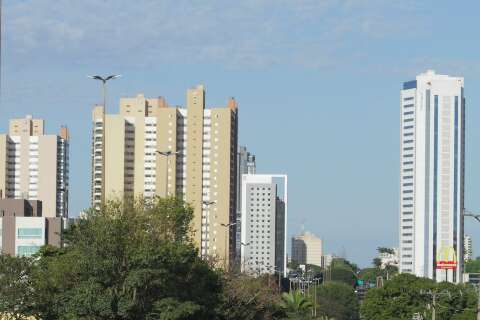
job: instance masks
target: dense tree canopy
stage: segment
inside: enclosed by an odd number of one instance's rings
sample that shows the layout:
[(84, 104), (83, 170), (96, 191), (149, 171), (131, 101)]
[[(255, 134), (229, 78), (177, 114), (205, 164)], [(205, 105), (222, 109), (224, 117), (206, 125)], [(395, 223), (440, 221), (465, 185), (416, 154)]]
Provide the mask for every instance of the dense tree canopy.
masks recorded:
[(32, 314), (32, 310), (34, 307), (33, 293), (30, 275), (32, 267), (32, 258), (21, 257), (17, 258), (6, 255), (0, 255), (0, 314), (4, 314), (6, 319), (25, 319), (25, 317)]
[(317, 288), (317, 299), (319, 306), (318, 310), (321, 315), (340, 320), (357, 320), (358, 318), (359, 303), (353, 288), (345, 283), (330, 282)]
[(480, 257), (476, 257), (478, 258), (475, 260), (468, 261), (465, 266), (465, 272), (470, 273), (480, 273)]
[(466, 286), (443, 283), (438, 284), (432, 280), (424, 278), (418, 278), (412, 275), (406, 274), (400, 274), (393, 279), (385, 283), (384, 287), (369, 290), (361, 307), (361, 314), (365, 319), (376, 320), (394, 319), (405, 320), (410, 320), (414, 314), (421, 314), (426, 320), (431, 318), (433, 302), (433, 294), (436, 294), (436, 312), (437, 320), (469, 319), (474, 319), (474, 311), (476, 307), (476, 295), (473, 288)]

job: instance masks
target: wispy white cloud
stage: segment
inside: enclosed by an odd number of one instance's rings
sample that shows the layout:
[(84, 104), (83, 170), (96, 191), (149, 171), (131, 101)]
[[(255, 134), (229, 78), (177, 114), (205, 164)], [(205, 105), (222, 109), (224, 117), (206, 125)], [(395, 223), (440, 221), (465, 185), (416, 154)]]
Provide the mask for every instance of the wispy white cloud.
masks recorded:
[[(411, 7), (395, 1), (365, 0), (247, 0), (235, 3), (218, 0), (206, 1), (100, 0), (5, 0), (6, 40), (10, 51), (23, 57), (38, 57), (45, 53), (60, 59), (84, 62), (113, 60), (134, 65), (164, 62), (220, 63), (229, 66), (262, 66), (281, 63), (292, 63), (316, 68), (330, 65), (339, 60), (338, 49), (345, 49), (354, 38), (381, 38), (398, 33), (398, 19), (404, 18), (401, 13)], [(392, 21), (388, 17), (394, 10), (396, 18)]]

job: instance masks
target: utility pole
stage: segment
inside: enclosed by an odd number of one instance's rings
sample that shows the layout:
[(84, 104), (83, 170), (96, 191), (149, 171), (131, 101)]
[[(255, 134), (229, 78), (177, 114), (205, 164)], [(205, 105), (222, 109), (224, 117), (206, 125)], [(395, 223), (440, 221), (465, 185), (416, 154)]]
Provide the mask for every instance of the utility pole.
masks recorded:
[(439, 292), (434, 290), (420, 290), (420, 294), (421, 294), (433, 297), (432, 298), (432, 320), (436, 320), (436, 309), (437, 299), (439, 295), (443, 295), (447, 296), (451, 298), (451, 295), (449, 291), (448, 290), (444, 290)]

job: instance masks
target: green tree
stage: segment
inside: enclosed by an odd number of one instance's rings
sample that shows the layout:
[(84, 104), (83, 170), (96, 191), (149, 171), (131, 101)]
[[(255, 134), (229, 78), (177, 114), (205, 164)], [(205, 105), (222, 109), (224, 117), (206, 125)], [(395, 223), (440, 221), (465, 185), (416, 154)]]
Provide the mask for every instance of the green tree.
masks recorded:
[(198, 253), (191, 241), (191, 223), (193, 215), (193, 210), (180, 199), (173, 198), (163, 199), (157, 198), (150, 202), (142, 200), (121, 202), (117, 201), (110, 202), (99, 212), (91, 212), (87, 219), (81, 220), (68, 231), (65, 238), (67, 246), (63, 249), (48, 248), (40, 253), (38, 268), (34, 274), (34, 284), (39, 303), (37, 307), (42, 319), (170, 319), (213, 319), (220, 303), (221, 285), (220, 275), (212, 270), (207, 263), (199, 258)]
[(375, 268), (380, 269), (382, 265), (382, 262), (380, 258), (377, 257), (373, 259), (372, 263)]
[(273, 319), (274, 315), (279, 313), (280, 296), (278, 294), (278, 288), (275, 281), (266, 277), (268, 276), (254, 278), (242, 273), (240, 274), (228, 274), (224, 276), (223, 297), (223, 301), (218, 313), (221, 319), (230, 320), (236, 320)]
[(33, 266), (33, 261), (31, 258), (23, 257), (14, 257), (0, 253), (0, 314), (7, 320), (13, 319), (17, 320), (26, 319), (33, 314), (32, 313), (34, 306), (33, 293), (31, 281), (31, 273)]
[(382, 247), (378, 247), (377, 250), (380, 253), (394, 254), (395, 252), (393, 248)]
[(352, 287), (344, 283), (330, 282), (317, 288), (318, 311), (320, 315), (333, 318), (337, 320), (355, 320), (359, 319), (359, 304), (358, 299)]
[(475, 260), (473, 260), (466, 262), (465, 267), (465, 272), (468, 273), (480, 273), (480, 259), (478, 258)]
[(299, 290), (291, 291), (291, 292), (282, 294), (282, 301), (280, 305), (283, 309), (288, 319), (293, 319), (297, 320), (310, 319), (312, 304)]
[(383, 271), (376, 268), (365, 268), (361, 270), (358, 275), (358, 278), (365, 281), (366, 282), (375, 283), (378, 276), (381, 276), (381, 272)]
[(409, 274), (400, 274), (391, 280), (385, 283), (384, 287), (370, 290), (368, 291), (361, 307), (361, 314), (363, 318), (371, 320), (391, 320), (395, 319), (404, 320), (410, 320), (415, 313), (419, 313), (427, 319), (431, 317), (432, 311), (432, 293), (437, 294), (437, 320), (463, 319), (467, 319), (475, 309), (476, 296), (472, 288), (464, 286), (447, 283), (442, 283), (438, 284), (432, 280), (424, 278), (418, 278)]

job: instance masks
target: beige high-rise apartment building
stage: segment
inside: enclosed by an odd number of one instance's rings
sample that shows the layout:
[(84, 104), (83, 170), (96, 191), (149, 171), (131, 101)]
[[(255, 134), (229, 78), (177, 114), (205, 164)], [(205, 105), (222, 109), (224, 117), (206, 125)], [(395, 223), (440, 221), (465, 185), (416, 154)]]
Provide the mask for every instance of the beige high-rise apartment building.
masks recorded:
[(141, 196), (146, 197), (180, 195), (194, 207), (194, 220), (195, 240), (203, 256), (215, 256), (223, 261), (233, 258), (235, 250), (236, 192), (237, 112), (237, 104), (233, 98), (229, 99), (226, 107), (205, 108), (205, 88), (200, 85), (187, 91), (187, 108), (169, 106), (164, 98), (146, 98), (141, 94), (133, 98), (121, 98), (119, 114), (106, 114), (103, 106), (96, 106), (93, 111), (92, 176), (92, 206), (97, 209), (108, 199), (129, 196)]
[(44, 130), (44, 120), (34, 119), (29, 115), (22, 119), (14, 119), (10, 121), (8, 134), (0, 134), (0, 198), (39, 200), (43, 202), (43, 216), (48, 217), (68, 217), (69, 160), (69, 133), (67, 128), (61, 127), (59, 135), (45, 135)]
[(322, 266), (322, 254), (323, 256), (322, 240), (313, 234), (309, 232), (305, 232), (300, 235), (292, 237), (292, 260), (300, 264), (311, 264), (319, 266)]

